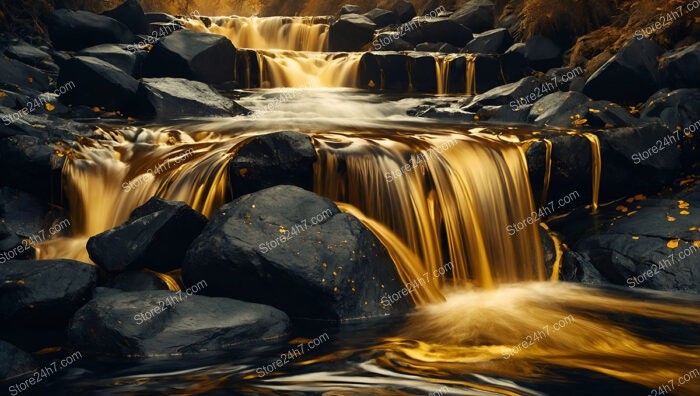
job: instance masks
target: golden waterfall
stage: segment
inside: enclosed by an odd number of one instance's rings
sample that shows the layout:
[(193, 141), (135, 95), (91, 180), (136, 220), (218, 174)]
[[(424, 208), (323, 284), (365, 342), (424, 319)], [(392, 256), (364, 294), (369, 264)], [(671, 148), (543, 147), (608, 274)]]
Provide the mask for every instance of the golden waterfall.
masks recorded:
[(261, 74), (260, 79), (262, 88), (290, 87), (297, 88), (343, 87), (352, 88), (357, 87), (358, 71), (362, 53), (331, 53), (309, 52), (277, 51), (258, 51), (258, 56)]

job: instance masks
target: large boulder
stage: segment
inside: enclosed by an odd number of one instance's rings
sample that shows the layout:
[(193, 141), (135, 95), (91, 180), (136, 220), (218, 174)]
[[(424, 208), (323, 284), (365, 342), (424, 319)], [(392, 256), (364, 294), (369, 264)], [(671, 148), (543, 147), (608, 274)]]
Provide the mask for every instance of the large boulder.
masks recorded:
[(394, 12), (389, 10), (378, 8), (374, 8), (363, 15), (373, 22), (378, 28), (382, 28), (387, 26), (396, 24), (399, 22), (398, 17)]
[(550, 39), (540, 35), (529, 38), (525, 44), (525, 50), (524, 55), (529, 67), (535, 70), (544, 72), (552, 68), (558, 67), (562, 65), (562, 58), (563, 50), (555, 43)]
[[(0, 87), (4, 87), (12, 91), (25, 90), (38, 93), (47, 91), (49, 88), (49, 80), (45, 73), (33, 67), (27, 65), (19, 61), (0, 56), (0, 69), (4, 72), (0, 81)], [(21, 104), (21, 108), (25, 106), (26, 102)]]
[(478, 33), (483, 32), (494, 28), (495, 20), (495, 4), (490, 0), (471, 0), (451, 15), (450, 19), (470, 29), (471, 32)]
[(168, 283), (163, 279), (163, 275), (147, 270), (140, 270), (136, 271), (129, 271), (117, 274), (117, 275), (107, 280), (103, 286), (124, 291), (138, 291), (161, 290), (169, 290)]
[(119, 226), (92, 237), (88, 240), (87, 247), (91, 260), (107, 271), (116, 272), (146, 268), (161, 272), (166, 272), (179, 268), (187, 248), (204, 227), (207, 221), (205, 217), (182, 202), (171, 202), (155, 197), (134, 211), (127, 222)]
[(54, 260), (28, 261), (16, 260), (10, 264), (0, 265), (0, 319), (9, 326), (62, 327), (76, 310), (88, 301), (91, 296), (96, 283), (97, 275), (96, 267), (80, 262), (69, 260)]
[(78, 56), (67, 61), (62, 65), (58, 80), (59, 86), (72, 83), (74, 87), (59, 97), (63, 103), (74, 105), (100, 106), (110, 110), (122, 110), (132, 105), (135, 99), (139, 85), (137, 80), (117, 67), (97, 58)]
[(373, 50), (378, 51), (410, 51), (414, 49), (414, 45), (400, 38), (399, 32), (383, 32), (378, 34), (372, 42)]
[(224, 296), (272, 305), (299, 319), (346, 321), (378, 317), (405, 312), (413, 306), (410, 298), (405, 298), (390, 306), (381, 305), (382, 297), (402, 289), (403, 285), (387, 251), (374, 235), (355, 217), (340, 212), (334, 203), (313, 193), (294, 186), (278, 186), (241, 197), (219, 209), (203, 232), (192, 244), (183, 267), (183, 278), (187, 285), (206, 278), (209, 286), (204, 290), (209, 295)]
[(411, 79), (414, 89), (419, 92), (433, 93), (437, 92), (438, 87), (436, 70), (437, 66), (434, 56), (428, 54), (414, 53), (409, 53)]
[(232, 100), (221, 95), (206, 84), (200, 82), (177, 78), (143, 78), (138, 89), (137, 106), (132, 106), (129, 112), (141, 116), (152, 117), (163, 120), (191, 117), (233, 116), (246, 114), (250, 112)]
[(426, 42), (435, 42), (448, 43), (461, 48), (474, 38), (470, 29), (456, 21), (449, 18), (441, 17), (437, 18), (427, 17), (418, 17), (402, 25), (399, 31), (404, 33), (403, 39), (415, 45)]
[(317, 154), (310, 137), (298, 132), (284, 131), (254, 137), (240, 146), (229, 166), (229, 176), (232, 189), (237, 197), (278, 185), (294, 185), (309, 190), (313, 190), (313, 165), (317, 158)]
[(610, 100), (622, 104), (643, 102), (652, 94), (658, 90), (659, 84), (658, 58), (663, 52), (662, 48), (650, 40), (646, 39), (639, 40), (631, 39), (621, 50), (591, 75), (584, 86), (583, 93), (596, 100)]
[(144, 12), (141, 6), (137, 0), (126, 0), (126, 1), (114, 9), (104, 12), (102, 15), (112, 18), (126, 25), (133, 33), (146, 35), (149, 34), (149, 21)]
[(175, 77), (201, 81), (207, 83), (222, 83), (234, 80), (236, 49), (226, 37), (220, 35), (196, 32), (186, 29), (177, 31), (158, 41), (148, 55), (143, 66), (143, 76), (148, 77)]
[(343, 5), (339, 11), (340, 16), (348, 14), (360, 14), (361, 12), (361, 7), (360, 7), (356, 5), (346, 4), (347, 5)]
[[(49, 201), (51, 194), (50, 186), (52, 180), (57, 181), (66, 158), (57, 154), (56, 147), (50, 144), (44, 139), (36, 137), (23, 135), (18, 135), (0, 139), (0, 167), (6, 171), (0, 173), (0, 184), (13, 187), (31, 193), (35, 193)], [(15, 169), (19, 171), (9, 171)]]
[(78, 50), (100, 44), (113, 43), (120, 43), (127, 44), (135, 42), (136, 38), (127, 26), (114, 19), (84, 11), (74, 11), (67, 9), (58, 9), (50, 14), (47, 21), (49, 35), (55, 48), (59, 50)]
[(6, 380), (23, 375), (38, 369), (38, 364), (32, 356), (26, 352), (7, 342), (0, 340), (0, 381)]
[(29, 65), (40, 68), (46, 67), (47, 63), (51, 63), (51, 56), (45, 52), (21, 40), (16, 43), (10, 45), (4, 49), (4, 53), (9, 57)]
[(631, 126), (639, 122), (627, 110), (613, 103), (605, 101), (593, 101), (581, 93), (573, 91), (567, 92), (557, 91), (546, 96), (534, 103), (530, 115), (531, 122), (543, 126), (569, 128), (615, 128)]
[(338, 51), (347, 52), (360, 51), (364, 48), (372, 41), (377, 25), (371, 20), (365, 16), (354, 14), (342, 14), (339, 19), (331, 24), (329, 30), (329, 47), (330, 51)]
[(398, 0), (392, 5), (391, 9), (397, 16), (400, 23), (404, 23), (409, 21), (414, 18), (417, 14), (413, 4), (407, 1), (403, 0)]
[(97, 58), (111, 65), (116, 67), (131, 76), (137, 77), (140, 73), (140, 58), (132, 51), (128, 51), (122, 46), (114, 44), (104, 44), (87, 48), (80, 51), (77, 55), (87, 57)]
[(474, 34), (473, 39), (464, 47), (464, 51), (470, 53), (497, 54), (502, 54), (513, 45), (513, 38), (507, 29), (501, 28), (494, 29), (478, 34)]
[(5, 186), (0, 188), (0, 218), (4, 220), (4, 224), (11, 232), (22, 236), (28, 238), (45, 228), (47, 220), (50, 216), (48, 203), (26, 192)]
[(521, 107), (528, 104), (532, 104), (543, 96), (541, 94), (544, 90), (544, 85), (541, 81), (534, 77), (527, 77), (516, 82), (496, 87), (484, 93), (477, 95), (468, 103), (463, 108), (464, 110), (475, 111), (484, 106), (508, 105), (514, 107)]
[(695, 44), (664, 54), (659, 63), (660, 69), (660, 76), (663, 86), (675, 89), (680, 88), (700, 88), (700, 75), (697, 74), (700, 69), (700, 42)]
[(529, 65), (526, 59), (526, 43), (516, 43), (506, 50), (504, 54), (500, 56), (501, 66), (501, 70), (505, 81), (509, 83), (515, 82), (523, 78), (532, 74), (532, 70)]
[(641, 118), (649, 121), (658, 120), (672, 129), (681, 128), (686, 128), (700, 120), (700, 89), (680, 89), (672, 91), (663, 90), (656, 93), (645, 103), (641, 112)]
[(135, 357), (190, 354), (200, 352), (225, 350), (236, 346), (279, 339), (287, 335), (289, 327), (289, 318), (282, 312), (271, 307), (224, 298), (213, 298), (194, 294), (191, 290), (174, 293), (166, 291), (125, 292), (99, 288), (95, 298), (77, 312), (71, 320), (68, 330), (69, 340), (83, 353), (129, 357)]

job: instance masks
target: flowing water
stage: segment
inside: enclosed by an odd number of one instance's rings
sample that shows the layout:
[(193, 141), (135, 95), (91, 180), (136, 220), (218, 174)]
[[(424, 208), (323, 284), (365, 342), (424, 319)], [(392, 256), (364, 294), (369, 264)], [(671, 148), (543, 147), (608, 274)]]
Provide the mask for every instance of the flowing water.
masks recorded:
[[(418, 305), (417, 312), (402, 318), (339, 327), (318, 325), (296, 327), (291, 342), (192, 358), (135, 361), (101, 360), (66, 370), (67, 374), (49, 385), (57, 393), (94, 392), (120, 394), (361, 394), (394, 395), (413, 394), (470, 395), (651, 394), (650, 390), (675, 379), (675, 394), (700, 395), (700, 377), (679, 386), (678, 379), (700, 367), (700, 311), (696, 297), (668, 293), (587, 287), (548, 280), (537, 225), (510, 236), (505, 227), (528, 217), (538, 203), (529, 184), (524, 149), (536, 139), (529, 130), (510, 127), (486, 128), (473, 125), (440, 123), (406, 116), (406, 110), (441, 97), (374, 95), (354, 88), (337, 70), (354, 70), (350, 65), (359, 54), (324, 54), (323, 29), (311, 18), (287, 20), (231, 19), (215, 21), (217, 26), (239, 32), (243, 45), (256, 45), (271, 87), (251, 91), (239, 103), (257, 112), (257, 116), (180, 121), (176, 124), (138, 127), (103, 125), (103, 141), (83, 140), (81, 148), (68, 152), (63, 177), (66, 205), (70, 208), (73, 236), (45, 242), (38, 251), (41, 258), (64, 257), (88, 260), (84, 245), (88, 237), (125, 222), (131, 211), (155, 195), (185, 202), (208, 217), (237, 194), (228, 186), (227, 163), (250, 137), (282, 130), (295, 130), (310, 135), (320, 158), (315, 165), (314, 191), (337, 202), (342, 210), (355, 215), (386, 245), (404, 282), (412, 282), (428, 273), (441, 274), (411, 295)], [(330, 340), (267, 376), (258, 376), (256, 369), (272, 362), (293, 346), (316, 337), (327, 332)], [(596, 137), (588, 134), (594, 166), (591, 180), (595, 211), (600, 177), (600, 150)], [(306, 34), (277, 35), (284, 24), (305, 25)], [(337, 59), (335, 71), (322, 71)]]

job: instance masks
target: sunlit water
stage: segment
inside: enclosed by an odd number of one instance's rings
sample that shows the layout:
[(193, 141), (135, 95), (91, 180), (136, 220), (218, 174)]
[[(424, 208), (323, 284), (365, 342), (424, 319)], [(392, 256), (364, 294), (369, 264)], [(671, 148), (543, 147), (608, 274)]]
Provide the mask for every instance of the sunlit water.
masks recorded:
[[(675, 380), (675, 394), (700, 395), (700, 377), (680, 385), (677, 380), (700, 366), (700, 311), (697, 296), (623, 289), (599, 289), (546, 281), (542, 269), (542, 254), (534, 227), (511, 239), (504, 226), (534, 208), (519, 140), (528, 138), (527, 130), (438, 123), (406, 116), (406, 111), (422, 103), (450, 98), (383, 97), (346, 89), (278, 89), (252, 92), (239, 103), (257, 112), (255, 116), (208, 120), (182, 120), (172, 124), (145, 128), (103, 127), (112, 143), (97, 143), (73, 154), (64, 172), (74, 223), (74, 238), (54, 240), (40, 247), (43, 257), (72, 257), (85, 259), (84, 239), (123, 222), (132, 210), (153, 195), (185, 201), (208, 216), (236, 192), (227, 192), (225, 167), (238, 145), (253, 135), (282, 130), (296, 130), (311, 135), (319, 153), (315, 190), (343, 203), (342, 209), (358, 215), (388, 247), (405, 281), (452, 259), (456, 270), (415, 293), (420, 308), (406, 317), (339, 327), (332, 325), (297, 325), (289, 343), (174, 359), (81, 361), (51, 380), (50, 393), (157, 394), (249, 394), (401, 395), (405, 394), (478, 395), (650, 395), (652, 389)], [(394, 184), (382, 180), (386, 171), (402, 165), (411, 155), (444, 141), (457, 141), (456, 145)], [(140, 177), (150, 167), (191, 150), (195, 150), (184, 164), (145, 181), (136, 191), (125, 191), (123, 184)], [(263, 377), (259, 369), (274, 362), (282, 354), (327, 332), (330, 339)], [(335, 167), (340, 160), (348, 166), (342, 175)], [(437, 247), (445, 234), (447, 247)]]

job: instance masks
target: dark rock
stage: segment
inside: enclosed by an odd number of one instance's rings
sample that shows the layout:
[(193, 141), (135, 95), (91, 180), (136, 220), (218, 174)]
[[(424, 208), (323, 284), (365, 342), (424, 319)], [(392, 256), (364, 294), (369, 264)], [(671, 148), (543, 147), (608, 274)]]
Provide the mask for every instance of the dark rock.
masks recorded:
[(21, 169), (21, 172), (7, 171), (0, 173), (0, 185), (10, 186), (27, 192), (34, 193), (48, 201), (51, 193), (51, 180), (60, 180), (60, 174), (65, 158), (57, 155), (55, 147), (49, 144), (44, 140), (36, 137), (19, 135), (0, 139), (0, 168), (5, 170), (12, 169)]
[(137, 80), (117, 67), (96, 58), (79, 56), (69, 60), (62, 65), (58, 80), (58, 85), (73, 83), (74, 87), (59, 98), (64, 103), (74, 105), (99, 106), (109, 110), (118, 110), (127, 108), (132, 105), (135, 99), (139, 85)]
[(36, 67), (41, 67), (44, 62), (51, 60), (51, 56), (45, 52), (23, 41), (19, 41), (18, 43), (8, 46), (4, 51), (7, 56), (29, 65)]
[(154, 43), (160, 38), (166, 37), (177, 31), (184, 29), (183, 25), (179, 23), (149, 23), (150, 36), (143, 38), (144, 47), (148, 43)]
[(204, 83), (176, 78), (144, 78), (139, 86), (137, 106), (131, 108), (130, 113), (141, 116), (150, 116), (159, 119), (173, 119), (191, 117), (232, 116), (250, 113), (249, 111), (233, 101), (221, 95)]
[(34, 259), (35, 255), (35, 250), (32, 245), (27, 242), (23, 242), (21, 238), (7, 226), (4, 219), (0, 218), (0, 265), (3, 265), (9, 261), (15, 259), (23, 260)]
[(13, 91), (22, 90), (30, 90), (36, 92), (46, 92), (49, 88), (49, 79), (42, 71), (15, 60), (0, 56), (0, 70), (2, 70), (2, 79), (0, 82), (0, 87), (5, 87)]
[(10, 326), (20, 326), (59, 327), (65, 324), (72, 314), (89, 299), (95, 286), (97, 275), (96, 267), (83, 263), (71, 260), (53, 260), (31, 261), (16, 260), (9, 265), (0, 265), (0, 319)]
[(179, 268), (185, 253), (190, 244), (203, 228), (207, 221), (205, 217), (188, 206), (183, 202), (170, 202), (154, 197), (145, 204), (145, 208), (136, 209), (128, 221), (122, 225), (92, 237), (88, 240), (87, 247), (91, 260), (108, 272), (118, 272), (148, 268), (161, 272), (167, 272)]
[(534, 98), (527, 103), (522, 103), (522, 105), (534, 103), (538, 99), (537, 92), (542, 90), (543, 83), (535, 77), (526, 77), (517, 82), (497, 87), (474, 97), (472, 101), (463, 109), (471, 111), (475, 111), (482, 106), (493, 105), (507, 105), (515, 108), (521, 106), (522, 99)]
[(660, 76), (663, 86), (675, 89), (680, 88), (700, 88), (700, 76), (697, 74), (700, 69), (700, 43), (696, 43), (687, 47), (672, 51), (664, 54), (659, 63), (660, 71)]
[(505, 28), (498, 28), (478, 34), (474, 34), (474, 39), (469, 42), (464, 48), (465, 52), (471, 53), (494, 54), (502, 54), (513, 45), (513, 39), (510, 33)]
[[(695, 269), (700, 263), (700, 247), (693, 244), (698, 235), (689, 229), (698, 224), (699, 216), (693, 211), (687, 216), (681, 215), (678, 200), (665, 200), (660, 199), (642, 203), (643, 207), (630, 216), (624, 216), (614, 221), (611, 227), (603, 233), (591, 236), (579, 242), (576, 246), (576, 250), (589, 258), (595, 267), (608, 282), (621, 286), (700, 293), (700, 279)], [(677, 197), (686, 200), (692, 208), (700, 205), (700, 200), (691, 200), (686, 197)], [(678, 240), (677, 248), (668, 247), (671, 240)], [(668, 221), (668, 215), (677, 218), (674, 222)]]
[(586, 82), (583, 93), (594, 99), (604, 99), (624, 104), (642, 102), (658, 89), (659, 77), (657, 57), (661, 55), (663, 50), (653, 42), (647, 39), (640, 40), (632, 39), (622, 49), (592, 75)]
[(354, 5), (347, 4), (345, 5), (340, 8), (339, 13), (340, 16), (348, 14), (360, 14), (361, 12), (361, 7)]
[(415, 53), (410, 53), (408, 54), (411, 64), (410, 70), (411, 72), (411, 79), (414, 89), (419, 92), (433, 93), (437, 92), (438, 87), (437, 83), (436, 64), (435, 58), (430, 55)]
[(48, 31), (54, 47), (59, 50), (77, 50), (101, 44), (114, 43), (130, 44), (134, 42), (136, 38), (127, 26), (114, 19), (84, 11), (74, 11), (66, 9), (57, 9), (47, 18)]
[(311, 192), (292, 186), (278, 186), (241, 197), (221, 208), (189, 250), (182, 274), (187, 285), (205, 278), (209, 286), (204, 290), (207, 294), (228, 296), (276, 306), (295, 318), (317, 320), (343, 321), (384, 316), (406, 312), (413, 304), (407, 297), (387, 307), (379, 303), (382, 297), (402, 289), (403, 285), (386, 250), (373, 234), (353, 216), (340, 212), (332, 202)]
[[(572, 126), (573, 115), (577, 114), (576, 111), (581, 105), (591, 102), (590, 98), (578, 92), (564, 92), (558, 91), (547, 95), (535, 102), (530, 112), (530, 122), (540, 125), (567, 127)], [(548, 123), (555, 118), (558, 121), (552, 125)]]
[(247, 49), (240, 49), (237, 51), (236, 62), (236, 81), (244, 88), (258, 88), (261, 86), (260, 75), (260, 68), (259, 59), (255, 50)]
[(0, 381), (3, 381), (29, 373), (38, 369), (38, 365), (33, 357), (10, 343), (0, 340)]
[(513, 45), (500, 57), (502, 73), (504, 78), (507, 83), (515, 82), (531, 74), (532, 70), (528, 64), (525, 57), (526, 47), (525, 43), (517, 43)]
[(390, 9), (397, 15), (399, 23), (404, 23), (409, 21), (414, 18), (417, 14), (413, 4), (407, 1), (403, 0), (397, 0)]
[(182, 292), (176, 293), (165, 291), (123, 292), (110, 289), (99, 289), (96, 297), (77, 312), (71, 321), (68, 330), (69, 338), (77, 348), (84, 353), (129, 357), (142, 356), (180, 355), (200, 352), (225, 350), (237, 345), (269, 341), (285, 337), (289, 328), (289, 318), (282, 312), (271, 307), (224, 298), (213, 298)]
[(475, 120), (474, 115), (476, 114), (463, 111), (458, 108), (440, 105), (422, 105), (410, 111), (409, 110), (409, 115), (418, 117), (435, 119), (443, 121), (460, 122), (470, 122)]
[(116, 67), (129, 75), (135, 77), (139, 77), (140, 71), (140, 64), (137, 63), (137, 57), (134, 52), (126, 50), (121, 46), (113, 44), (103, 44), (81, 50), (77, 55), (82, 56), (96, 58)]
[(645, 104), (641, 113), (641, 118), (648, 121), (659, 120), (671, 129), (682, 128), (686, 128), (700, 120), (700, 89), (680, 89), (674, 91), (662, 90), (653, 95)]
[(549, 38), (542, 36), (535, 36), (526, 41), (524, 56), (529, 67), (538, 71), (546, 71), (552, 68), (558, 67), (562, 65), (562, 58), (563, 50)]
[(375, 8), (364, 14), (368, 19), (375, 23), (378, 28), (386, 27), (387, 26), (396, 24), (399, 22), (397, 14), (392, 11), (387, 10), (379, 8)]
[(598, 286), (607, 284), (607, 281), (593, 265), (588, 258), (574, 251), (568, 250), (564, 254), (562, 261), (562, 266), (559, 279), (563, 281), (578, 282), (590, 285)]
[[(592, 102), (583, 103), (572, 109), (567, 108), (560, 111), (556, 116), (545, 122), (547, 126), (570, 128), (615, 128), (631, 126), (638, 124), (639, 120), (631, 115), (628, 110), (614, 103), (607, 101), (590, 101)], [(537, 103), (533, 107), (537, 108)]]
[(143, 76), (148, 77), (174, 77), (200, 81), (207, 83), (221, 83), (234, 80), (234, 68), (236, 53), (236, 49), (226, 37), (220, 35), (196, 32), (185, 29), (173, 33), (157, 42), (147, 57), (143, 67)]
[(466, 45), (473, 37), (471, 30), (459, 23), (451, 19), (447, 18), (417, 17), (401, 26), (399, 31), (404, 33), (403, 39), (415, 45), (426, 42), (439, 42), (451, 44), (460, 48)]
[[(74, 140), (76, 136), (87, 136), (92, 135), (92, 129), (88, 125), (65, 119), (54, 116), (51, 114), (67, 114), (69, 111), (67, 107), (60, 102), (58, 97), (52, 94), (48, 94), (35, 98), (24, 98), (23, 101), (17, 103), (17, 107), (21, 107), (27, 109), (26, 105), (31, 99), (33, 106), (35, 100), (44, 103), (44, 107), (34, 107), (34, 112), (19, 110), (19, 111), (8, 109), (0, 106), (0, 116), (3, 122), (0, 125), (0, 137), (6, 137), (22, 135), (34, 137), (44, 140), (51, 139)], [(49, 111), (45, 104), (50, 104), (56, 108)]]
[(172, 15), (166, 13), (160, 12), (146, 12), (145, 15), (147, 19), (148, 23), (174, 23), (178, 19)]
[(310, 137), (297, 132), (277, 132), (254, 137), (241, 146), (229, 166), (230, 181), (235, 195), (239, 196), (251, 193), (281, 184), (297, 186), (309, 190), (313, 190), (313, 164), (318, 158)]
[(460, 49), (448, 43), (429, 43), (421, 43), (416, 46), (416, 51), (423, 52), (428, 52), (449, 53), (459, 53)]
[(528, 123), (528, 114), (532, 106), (532, 105), (521, 107), (512, 108), (511, 106), (501, 105), (497, 106), (484, 106), (479, 109), (476, 114), (479, 121), (486, 121), (499, 124), (511, 124), (515, 125)]
[(494, 28), (495, 20), (495, 7), (493, 2), (489, 0), (471, 0), (466, 4), (452, 14), (449, 18), (468, 28), (469, 28), (471, 32), (478, 33), (486, 31)]
[[(579, 67), (562, 67), (560, 68), (554, 68), (547, 71), (546, 76), (548, 80), (554, 82), (561, 91), (571, 91), (580, 92), (585, 84), (585, 79), (583, 76), (584, 70)], [(576, 89), (575, 85), (580, 86)]]
[(28, 193), (5, 186), (0, 188), (0, 218), (4, 219), (4, 225), (13, 233), (28, 238), (45, 228), (49, 211), (48, 204)]
[(372, 41), (377, 25), (368, 18), (362, 15), (352, 14), (344, 14), (336, 21), (330, 25), (329, 34), (329, 47), (330, 51), (338, 51), (347, 52), (360, 51)]
[(149, 21), (145, 14), (141, 6), (137, 0), (126, 0), (126, 1), (114, 9), (104, 12), (103, 15), (114, 19), (124, 24), (135, 34), (148, 34), (149, 30)]
[(504, 84), (501, 73), (499, 60), (496, 55), (480, 54), (473, 60), (474, 64), (475, 78), (474, 82), (475, 86), (474, 89), (477, 94), (485, 92)]
[(155, 273), (150, 271), (129, 271), (119, 274), (106, 282), (105, 287), (126, 291), (138, 291), (161, 290), (169, 290), (168, 284)]
[(359, 71), (359, 85), (362, 87), (369, 87), (376, 90), (385, 90), (406, 91), (409, 87), (410, 83), (409, 68), (409, 57), (403, 54), (394, 52), (370, 52), (364, 54), (360, 60)]
[(372, 42), (373, 48), (376, 51), (410, 51), (414, 49), (414, 45), (406, 41), (401, 39), (398, 32), (383, 32), (378, 34)]

